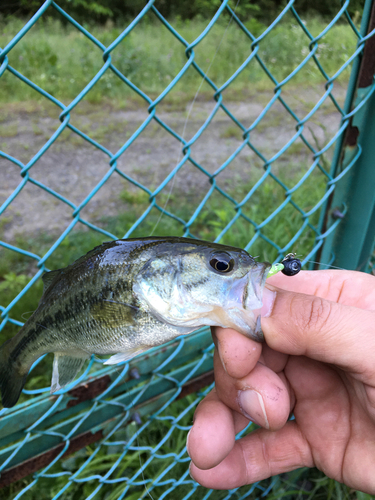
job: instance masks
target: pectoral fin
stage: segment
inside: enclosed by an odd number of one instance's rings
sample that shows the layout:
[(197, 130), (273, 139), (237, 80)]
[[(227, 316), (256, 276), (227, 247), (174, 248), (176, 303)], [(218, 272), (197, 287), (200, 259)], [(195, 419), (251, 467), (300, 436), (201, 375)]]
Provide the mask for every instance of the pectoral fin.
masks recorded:
[(75, 379), (78, 373), (81, 369), (84, 363), (89, 357), (86, 353), (82, 353), (82, 356), (78, 356), (74, 357), (66, 354), (57, 352), (54, 357), (53, 368), (52, 380), (51, 387), (51, 393), (53, 393), (65, 386)]
[(108, 328), (128, 327), (134, 324), (134, 317), (139, 309), (136, 307), (131, 305), (110, 300), (105, 300), (94, 304), (91, 308), (91, 314), (94, 319), (104, 324)]
[(131, 359), (137, 355), (142, 353), (147, 350), (152, 346), (140, 346), (132, 349), (130, 349), (125, 352), (119, 353), (112, 356), (107, 360), (103, 363), (106, 365), (110, 365), (117, 364), (121, 362), (130, 360)]

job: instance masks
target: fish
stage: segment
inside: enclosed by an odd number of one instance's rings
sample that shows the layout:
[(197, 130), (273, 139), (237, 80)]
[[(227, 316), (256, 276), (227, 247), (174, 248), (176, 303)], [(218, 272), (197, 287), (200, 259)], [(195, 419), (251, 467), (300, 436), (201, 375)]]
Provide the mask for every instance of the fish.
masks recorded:
[(243, 249), (194, 239), (170, 236), (119, 240), (106, 242), (96, 247), (67, 267), (47, 272), (43, 275), (44, 291), (37, 308), (15, 336), (0, 346), (0, 388), (3, 406), (9, 408), (17, 403), (32, 364), (45, 353), (54, 353), (51, 388), (52, 394), (73, 381), (91, 355), (112, 355), (104, 364), (116, 364), (128, 360), (152, 347), (161, 345), (181, 335), (186, 335), (204, 326), (219, 326), (233, 328), (248, 337), (257, 341), (263, 341), (260, 319), (264, 284), (271, 264), (258, 262)]

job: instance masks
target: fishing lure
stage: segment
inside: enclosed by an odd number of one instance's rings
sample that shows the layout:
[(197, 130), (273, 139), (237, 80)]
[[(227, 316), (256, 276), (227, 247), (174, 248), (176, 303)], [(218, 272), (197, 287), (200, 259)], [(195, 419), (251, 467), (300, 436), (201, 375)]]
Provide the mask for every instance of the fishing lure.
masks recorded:
[(301, 269), (302, 265), (300, 260), (295, 256), (297, 255), (293, 253), (288, 253), (284, 258), (281, 263), (277, 263), (273, 265), (268, 273), (267, 278), (272, 276), (276, 274), (281, 271), (284, 275), (289, 276), (293, 276), (299, 273)]

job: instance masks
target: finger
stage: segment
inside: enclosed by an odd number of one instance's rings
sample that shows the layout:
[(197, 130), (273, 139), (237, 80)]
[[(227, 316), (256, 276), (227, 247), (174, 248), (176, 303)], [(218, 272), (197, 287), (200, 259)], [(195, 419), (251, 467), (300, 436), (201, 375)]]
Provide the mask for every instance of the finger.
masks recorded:
[[(351, 388), (344, 383), (338, 372), (328, 365), (303, 357), (295, 356), (290, 358), (285, 373), (291, 385), (297, 401), (294, 410), (295, 417), (303, 434), (313, 449), (315, 463), (319, 466), (323, 466), (330, 477), (340, 477), (342, 460), (345, 455), (351, 435), (355, 410), (351, 407)], [(364, 418), (356, 418), (363, 423)], [(365, 413), (361, 406), (361, 414)]]
[(266, 280), (268, 284), (290, 291), (318, 296), (334, 302), (338, 302), (347, 305), (355, 306), (364, 309), (375, 310), (375, 277), (368, 274), (354, 271), (324, 270), (319, 271), (302, 271), (292, 278), (279, 273)]
[(242, 378), (249, 374), (259, 360), (260, 360), (273, 371), (280, 372), (284, 369), (288, 359), (287, 355), (273, 350), (266, 344), (261, 344), (250, 339), (230, 328), (215, 327), (211, 327), (214, 342), (224, 369), (230, 377), (237, 378)]
[(220, 358), (224, 368), (228, 375), (234, 378), (241, 378), (250, 373), (258, 361), (262, 351), (262, 345), (246, 337), (233, 329), (227, 328), (216, 327), (212, 328), (213, 334), (216, 338), (216, 344)]
[(214, 467), (222, 461), (229, 454), (233, 447), (235, 442), (235, 435), (248, 425), (248, 419), (240, 415), (233, 412), (223, 403), (219, 399), (214, 388), (202, 401), (197, 408), (194, 417), (194, 424), (188, 434), (187, 441), (187, 446), (188, 454), (196, 465), (201, 469), (206, 469)]
[(223, 403), (233, 410), (240, 413), (253, 422), (268, 429), (277, 429), (283, 426), (287, 420), (289, 415), (291, 406), (289, 392), (288, 388), (284, 380), (266, 366), (259, 362), (248, 375), (240, 379), (231, 378), (224, 369), (216, 351), (215, 350), (214, 358), (215, 380), (217, 395)]
[(310, 467), (314, 465), (311, 451), (309, 445), (302, 435), (295, 422), (288, 422), (283, 428), (275, 432), (259, 429), (237, 441), (228, 456), (217, 466), (208, 470), (201, 470), (193, 462), (190, 467), (190, 473), (194, 480), (206, 488), (221, 489), (231, 489), (256, 482), (274, 475), (290, 471), (300, 467)]
[(315, 466), (322, 470), (330, 477), (362, 491), (375, 491), (375, 482), (372, 472), (375, 461), (375, 441), (372, 437), (374, 433), (373, 411), (366, 412), (365, 406), (357, 403), (364, 393), (356, 387), (346, 383), (342, 373), (325, 364), (303, 357), (290, 357), (285, 373), (293, 388), (297, 401), (294, 411), (295, 417), (301, 431), (307, 441), (311, 445)]
[(342, 368), (361, 374), (373, 375), (375, 344), (375, 316), (374, 312), (336, 303), (320, 297), (290, 292), (269, 286), (265, 294), (264, 309), (270, 304), (270, 308), (262, 319), (262, 328), (267, 343), (273, 350), (293, 355), (303, 355), (317, 360), (335, 364)]
[(272, 370), (280, 375), (280, 373), (285, 367), (288, 361), (289, 357), (287, 354), (281, 353), (274, 350), (264, 343), (262, 346), (262, 358), (265, 365)]

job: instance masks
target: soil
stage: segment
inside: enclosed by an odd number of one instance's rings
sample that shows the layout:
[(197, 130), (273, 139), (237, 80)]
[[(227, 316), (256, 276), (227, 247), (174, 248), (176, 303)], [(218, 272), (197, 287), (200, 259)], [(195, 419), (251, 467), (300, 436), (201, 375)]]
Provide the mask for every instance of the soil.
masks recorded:
[[(113, 105), (98, 106), (86, 103), (72, 111), (69, 122), (100, 143), (109, 153), (104, 152), (66, 128), (58, 138), (33, 165), (28, 171), (28, 181), (0, 217), (0, 233), (6, 242), (12, 242), (18, 234), (36, 234), (42, 230), (59, 234), (71, 223), (74, 208), (41, 187), (40, 183), (78, 207), (101, 182), (110, 169), (110, 160), (149, 117), (147, 106), (130, 104), (119, 110)], [(215, 107), (215, 102), (196, 101), (193, 106), (190, 102), (158, 107), (156, 116), (188, 141), (193, 140), (190, 146), (190, 157), (205, 169), (205, 173), (188, 161), (184, 164), (175, 177), (172, 188), (174, 194), (196, 196), (197, 202), (211, 186), (210, 177), (243, 144), (242, 131), (223, 110), (220, 108), (197, 139), (197, 135)], [(270, 161), (296, 134), (296, 121), (280, 101), (276, 101), (254, 130), (250, 132), (250, 141), (260, 155), (246, 145), (236, 157), (216, 178), (217, 184), (227, 190), (243, 182), (255, 183), (264, 172), (264, 162), (260, 156)], [(182, 142), (166, 131), (154, 118), (117, 160), (117, 168), (124, 175), (154, 191), (184, 157)], [(58, 108), (35, 106), (10, 106), (0, 121), (0, 149), (24, 165), (28, 164), (46, 143), (60, 125)], [(137, 192), (138, 188), (115, 171), (80, 212), (81, 217), (95, 224), (104, 217), (116, 215), (121, 207), (120, 195), (122, 191)], [(329, 97), (303, 126), (303, 135), (317, 151), (333, 137), (339, 126), (340, 115)], [(272, 94), (259, 92), (247, 101), (223, 101), (228, 109), (245, 128), (251, 126), (272, 98)], [(282, 168), (288, 168), (292, 174), (305, 165), (304, 170), (313, 162), (312, 152), (298, 138), (284, 154), (271, 164), (275, 174)], [(325, 92), (321, 89), (304, 88), (283, 93), (283, 99), (300, 119), (307, 115)], [(0, 158), (0, 206), (4, 203), (25, 180), (20, 176), (21, 167), (5, 158)], [(345, 97), (345, 87), (335, 87), (335, 96), (341, 106)], [(171, 188), (170, 182), (163, 190), (168, 193)]]

